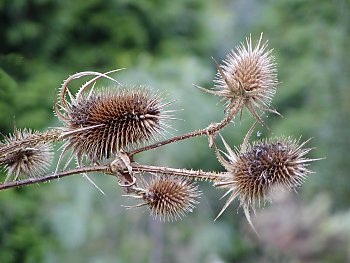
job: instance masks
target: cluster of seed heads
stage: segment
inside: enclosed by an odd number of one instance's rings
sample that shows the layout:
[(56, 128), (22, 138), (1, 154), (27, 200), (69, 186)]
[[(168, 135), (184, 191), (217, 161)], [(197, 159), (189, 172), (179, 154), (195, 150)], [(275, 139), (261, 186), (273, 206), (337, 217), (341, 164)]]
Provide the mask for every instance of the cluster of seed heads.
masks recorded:
[[(192, 179), (206, 179), (213, 182), (215, 187), (227, 189), (228, 200), (218, 215), (219, 217), (234, 200), (238, 198), (250, 225), (254, 228), (250, 216), (250, 211), (255, 209), (256, 204), (265, 203), (269, 198), (270, 194), (278, 188), (293, 189), (299, 186), (311, 172), (308, 168), (309, 163), (316, 160), (305, 157), (313, 148), (303, 148), (308, 141), (301, 142), (290, 137), (264, 140), (248, 143), (255, 125), (248, 132), (240, 148), (233, 150), (222, 137), (226, 152), (218, 150), (215, 144), (215, 135), (223, 128), (228, 125), (238, 113), (242, 118), (242, 111), (246, 108), (260, 125), (266, 126), (261, 117), (263, 113), (280, 114), (270, 106), (278, 84), (276, 66), (272, 52), (267, 43), (262, 41), (262, 33), (254, 47), (250, 37), (229, 54), (222, 64), (218, 64), (213, 89), (197, 88), (220, 97), (225, 101), (225, 118), (219, 123), (214, 123), (203, 129), (160, 141), (170, 126), (168, 122), (175, 118), (171, 114), (174, 110), (165, 109), (173, 102), (165, 102), (160, 94), (142, 86), (125, 87), (109, 75), (119, 70), (102, 73), (88, 71), (74, 74), (64, 81), (54, 106), (56, 116), (64, 125), (46, 133), (33, 132), (29, 130), (17, 130), (0, 143), (0, 164), (7, 172), (6, 182), (13, 174), (12, 181), (20, 181), (22, 175), (30, 178), (41, 177), (40, 182), (67, 174), (66, 167), (74, 158), (79, 166), (75, 173), (82, 173), (95, 170), (93, 165), (98, 165), (96, 171), (102, 171), (117, 177), (119, 184), (128, 195), (143, 202), (132, 207), (148, 206), (151, 215), (162, 220), (177, 220), (193, 210), (198, 201), (199, 193), (198, 186), (192, 183)], [(133, 160), (134, 154), (193, 137), (204, 135), (209, 136), (209, 146), (214, 148), (218, 159), (226, 171), (221, 173), (197, 171), (164, 167), (138, 165)], [(51, 142), (63, 141), (62, 148), (55, 175), (43, 177), (53, 157)], [(79, 88), (75, 95), (68, 86), (71, 81), (86, 76), (94, 77)], [(94, 89), (96, 81), (101, 78), (109, 79), (117, 83), (114, 87)], [(62, 172), (58, 168), (63, 158), (67, 159)], [(108, 158), (115, 158), (109, 165), (103, 166), (99, 164), (108, 162)], [(145, 173), (156, 174), (148, 179), (144, 177)], [(91, 165), (88, 170), (84, 170), (85, 164)]]

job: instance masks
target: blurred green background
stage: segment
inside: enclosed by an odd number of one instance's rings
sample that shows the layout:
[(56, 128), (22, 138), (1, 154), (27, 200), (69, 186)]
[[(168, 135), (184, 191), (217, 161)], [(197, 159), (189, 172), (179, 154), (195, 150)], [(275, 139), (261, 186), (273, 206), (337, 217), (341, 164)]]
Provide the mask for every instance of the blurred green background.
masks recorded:
[[(0, 0), (0, 130), (3, 135), (12, 132), (14, 119), (18, 128), (26, 127), (40, 130), (61, 125), (53, 115), (53, 97), (63, 80), (75, 72), (90, 70), (102, 72), (123, 67), (128, 69), (113, 76), (125, 84), (143, 84), (164, 92), (168, 100), (179, 100), (171, 107), (185, 110), (178, 112), (176, 116), (186, 121), (175, 121), (172, 126), (178, 130), (171, 133), (178, 134), (200, 128), (223, 117), (223, 105), (218, 99), (193, 88), (193, 83), (210, 88), (215, 74), (215, 67), (211, 57), (221, 61), (231, 49), (251, 33), (255, 40), (262, 31), (274, 51), (278, 68), (280, 85), (272, 103), (285, 118), (270, 116), (266, 120), (272, 131), (259, 127), (262, 137), (269, 136), (290, 135), (303, 138), (314, 137), (309, 145), (317, 147), (309, 157), (326, 157), (326, 160), (313, 163), (311, 169), (315, 171), (296, 194), (278, 196), (275, 203), (259, 210), (254, 220), (261, 238), (252, 233), (236, 200), (218, 221), (212, 222), (226, 200), (219, 200), (223, 192), (212, 188), (209, 183), (200, 183), (203, 194), (197, 209), (182, 221), (171, 223), (160, 223), (150, 218), (145, 208), (125, 211), (121, 204), (133, 204), (121, 192), (114, 178), (97, 174), (91, 177), (106, 192), (105, 197), (79, 175), (45, 184), (0, 192), (0, 262), (36, 263), (41, 262), (87, 262), (91, 263), (126, 262), (202, 262), (206, 263), (255, 262), (350, 262), (350, 182), (349, 178), (350, 118), (350, 0), (281, 0), (195, 1), (97, 0), (74, 1), (62, 0)], [(196, 138), (142, 154), (137, 161), (144, 163), (209, 170), (222, 170), (204, 138)], [(222, 133), (231, 145), (239, 145), (253, 120), (246, 112), (241, 123), (227, 127)], [(100, 81), (99, 87), (113, 83)]]

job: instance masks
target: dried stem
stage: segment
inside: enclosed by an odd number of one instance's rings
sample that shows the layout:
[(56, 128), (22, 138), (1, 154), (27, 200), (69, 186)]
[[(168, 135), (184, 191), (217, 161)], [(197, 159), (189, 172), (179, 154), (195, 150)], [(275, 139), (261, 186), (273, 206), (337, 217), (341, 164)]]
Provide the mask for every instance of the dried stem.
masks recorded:
[(206, 135), (211, 136), (228, 125), (236, 114), (241, 108), (243, 102), (242, 101), (238, 101), (234, 107), (227, 113), (225, 117), (221, 122), (217, 123), (210, 124), (209, 126), (203, 129), (191, 132), (178, 136), (173, 137), (169, 139), (149, 145), (126, 153), (130, 156), (130, 158), (134, 155), (142, 152), (150, 150), (169, 144), (179, 141), (194, 137), (196, 137)]
[(60, 141), (61, 139), (61, 131), (56, 129), (52, 129), (54, 130), (50, 130), (43, 133), (35, 133), (30, 135), (30, 137), (26, 138), (24, 139), (26, 140), (20, 140), (13, 143), (9, 145), (5, 144), (0, 146), (0, 157), (2, 157), (7, 154), (8, 154), (12, 151), (16, 151), (20, 148), (26, 147), (29, 145), (36, 144), (42, 142), (51, 142)]
[(105, 165), (101, 165), (103, 166), (98, 166), (84, 167), (65, 171), (46, 176), (34, 178), (30, 178), (25, 180), (10, 182), (2, 184), (0, 184), (0, 191), (6, 189), (14, 188), (16, 187), (30, 185), (49, 181), (76, 174), (92, 172), (103, 172), (107, 174), (111, 174), (109, 166)]
[(152, 166), (133, 163), (132, 162), (131, 166), (134, 172), (143, 172), (160, 174), (174, 176), (179, 176), (184, 177), (188, 179), (215, 181), (222, 179), (222, 177), (219, 173), (215, 172), (207, 172), (200, 170), (191, 170), (174, 168), (164, 167)]

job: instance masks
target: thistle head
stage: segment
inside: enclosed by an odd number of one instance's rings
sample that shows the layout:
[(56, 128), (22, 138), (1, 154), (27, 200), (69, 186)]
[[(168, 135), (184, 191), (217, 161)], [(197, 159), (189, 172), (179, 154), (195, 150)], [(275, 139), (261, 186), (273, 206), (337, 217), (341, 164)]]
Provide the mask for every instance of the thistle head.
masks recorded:
[(240, 199), (240, 204), (243, 208), (248, 221), (253, 228), (251, 221), (249, 212), (251, 208), (254, 210), (256, 205), (269, 199), (270, 194), (278, 188), (281, 188), (290, 190), (300, 186), (311, 172), (308, 167), (311, 162), (319, 159), (310, 159), (304, 156), (313, 149), (304, 147), (308, 140), (301, 143), (297, 140), (288, 138), (269, 139), (262, 141), (258, 141), (251, 144), (243, 145), (242, 150), (232, 150), (224, 140), (227, 153), (225, 153), (226, 159), (217, 151), (218, 159), (227, 171), (223, 176), (222, 180), (215, 183), (215, 187), (221, 187), (228, 188), (227, 194), (231, 194), (224, 207), (218, 215), (219, 217), (227, 207), (236, 197)]
[(243, 110), (244, 105), (248, 110), (261, 124), (265, 125), (256, 111), (256, 110), (273, 112), (278, 114), (278, 112), (270, 108), (271, 101), (276, 91), (276, 87), (278, 83), (276, 66), (274, 58), (271, 54), (272, 50), (267, 50), (268, 45), (267, 42), (262, 43), (262, 33), (259, 39), (253, 48), (251, 36), (246, 39), (246, 44), (242, 43), (229, 53), (221, 66), (217, 64), (218, 72), (214, 81), (215, 85), (213, 90), (201, 89), (207, 92), (220, 96), (226, 100), (226, 111), (235, 113)]
[(53, 148), (50, 142), (58, 138), (57, 132), (45, 132), (47, 133), (34, 132), (30, 130), (24, 129), (23, 130), (15, 129), (14, 133), (4, 138), (4, 142), (0, 144), (0, 166), (4, 167), (7, 173), (6, 182), (13, 176), (13, 181), (16, 181), (20, 176), (31, 177), (29, 178), (37, 177), (45, 173), (48, 169), (52, 161), (53, 155)]
[[(110, 157), (122, 149), (130, 148), (149, 141), (157, 136), (161, 135), (165, 130), (166, 120), (173, 118), (162, 109), (169, 104), (163, 103), (160, 96), (143, 87), (124, 88), (119, 86), (115, 88), (107, 88), (91, 91), (87, 94), (79, 91), (74, 98), (71, 94), (69, 103), (61, 93), (61, 100), (59, 104), (60, 110), (56, 109), (56, 113), (59, 118), (65, 125), (63, 134), (63, 138), (67, 140), (64, 152), (72, 148), (79, 161), (85, 155), (90, 161), (95, 161)], [(69, 92), (66, 88), (65, 92)]]
[(198, 202), (196, 199), (200, 196), (200, 192), (198, 190), (198, 186), (185, 179), (177, 178), (164, 178), (156, 176), (151, 179), (151, 181), (138, 190), (139, 195), (135, 197), (143, 199), (144, 203), (136, 206), (142, 206), (147, 205), (150, 211), (150, 214), (155, 218), (165, 221), (172, 221), (180, 219), (185, 216), (185, 213), (192, 212)]

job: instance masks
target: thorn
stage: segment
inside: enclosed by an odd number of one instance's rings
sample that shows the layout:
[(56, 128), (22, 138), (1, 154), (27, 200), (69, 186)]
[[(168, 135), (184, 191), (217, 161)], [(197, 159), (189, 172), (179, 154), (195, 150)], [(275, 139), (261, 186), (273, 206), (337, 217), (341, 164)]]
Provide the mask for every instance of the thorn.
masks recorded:
[(85, 178), (98, 190), (104, 195), (105, 195), (105, 194), (102, 189), (101, 189), (93, 182), (91, 178), (90, 179), (86, 173), (84, 173), (82, 174), (84, 178)]

